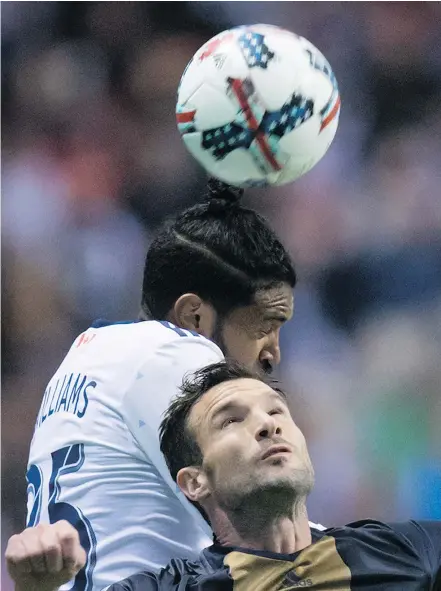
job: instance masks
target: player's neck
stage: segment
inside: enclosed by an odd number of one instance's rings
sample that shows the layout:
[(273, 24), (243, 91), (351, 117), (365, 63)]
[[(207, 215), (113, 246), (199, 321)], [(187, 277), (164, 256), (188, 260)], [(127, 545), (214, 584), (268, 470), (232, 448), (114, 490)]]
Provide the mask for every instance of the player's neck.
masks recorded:
[(228, 514), (218, 507), (210, 514), (210, 520), (218, 542), (224, 546), (233, 546), (279, 553), (290, 554), (301, 550), (312, 543), (307, 513), (305, 504), (303, 503), (293, 508), (292, 515), (265, 515), (263, 511), (257, 514), (249, 515), (234, 515)]

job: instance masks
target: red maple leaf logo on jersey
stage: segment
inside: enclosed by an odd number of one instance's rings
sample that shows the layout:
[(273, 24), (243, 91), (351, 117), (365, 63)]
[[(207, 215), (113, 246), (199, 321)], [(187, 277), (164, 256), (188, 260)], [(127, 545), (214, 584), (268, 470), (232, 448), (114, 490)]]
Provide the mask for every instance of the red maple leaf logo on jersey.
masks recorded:
[(76, 346), (76, 348), (80, 347), (81, 345), (85, 345), (92, 341), (95, 337), (97, 333), (87, 334), (85, 333), (87, 332), (83, 332), (78, 339)]
[(235, 33), (229, 33), (222, 36), (209, 41), (202, 47), (203, 53), (198, 57), (200, 62), (214, 54), (223, 43), (232, 39)]

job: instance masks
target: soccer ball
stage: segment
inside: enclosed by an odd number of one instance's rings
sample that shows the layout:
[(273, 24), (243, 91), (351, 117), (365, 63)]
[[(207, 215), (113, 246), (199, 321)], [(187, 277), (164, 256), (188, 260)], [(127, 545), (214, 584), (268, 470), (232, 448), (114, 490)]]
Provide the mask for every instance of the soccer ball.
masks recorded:
[(336, 133), (340, 109), (340, 99), (336, 79), (327, 60), (314, 45), (305, 39), (279, 27), (267, 25), (252, 25), (239, 27), (222, 32), (201, 47), (187, 65), (179, 85), (176, 114), (178, 127), (187, 148), (209, 174), (227, 183), (241, 187), (260, 185), (281, 185), (295, 180), (311, 169), (326, 153)]

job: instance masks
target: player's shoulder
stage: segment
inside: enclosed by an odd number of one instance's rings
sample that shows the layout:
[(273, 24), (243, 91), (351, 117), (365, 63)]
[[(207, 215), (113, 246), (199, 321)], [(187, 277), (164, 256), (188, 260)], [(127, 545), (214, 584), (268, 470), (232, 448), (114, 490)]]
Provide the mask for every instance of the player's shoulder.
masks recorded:
[(421, 577), (421, 573), (437, 580), (441, 575), (440, 567), (441, 563), (441, 522), (419, 521), (410, 520), (406, 522), (388, 523), (371, 520), (365, 520), (352, 523), (339, 528), (332, 528), (317, 535), (328, 536), (317, 542), (329, 542), (329, 538), (333, 538), (332, 544), (345, 563), (349, 565), (354, 579), (357, 574), (361, 576), (366, 570), (366, 565), (370, 565), (368, 570), (403, 578), (403, 564), (410, 581)]
[(108, 338), (114, 337), (116, 335), (129, 338), (133, 338), (135, 336), (139, 338), (151, 339), (154, 337), (155, 342), (164, 342), (180, 338), (198, 337), (205, 338), (195, 332), (182, 329), (169, 322), (162, 320), (142, 320), (142, 319), (118, 321), (109, 321), (105, 319), (98, 319), (93, 322), (88, 330), (92, 331), (99, 335)]
[(331, 527), (322, 531), (317, 534), (318, 537), (327, 536), (332, 536), (337, 538), (354, 537), (354, 538), (361, 537), (379, 536), (395, 534), (396, 530), (388, 523), (372, 519), (366, 519), (364, 520), (359, 520), (342, 525), (344, 526)]
[(369, 519), (353, 522), (341, 527), (333, 527), (316, 534), (317, 538), (328, 536), (335, 538), (337, 544), (347, 540), (356, 544), (359, 542), (365, 545), (374, 546), (379, 549), (384, 546), (389, 548), (394, 547), (406, 552), (413, 551), (418, 544), (418, 538), (422, 530), (420, 523), (415, 521), (411, 521), (392, 523), (388, 523), (376, 520)]
[(74, 344), (75, 348), (84, 343), (91, 343), (94, 338), (104, 346), (110, 347), (117, 346), (126, 350), (133, 349), (140, 352), (142, 356), (168, 346), (184, 348), (196, 343), (198, 347), (207, 347), (218, 352), (221, 351), (214, 342), (194, 331), (183, 329), (165, 320), (138, 320), (114, 322), (99, 319), (92, 324), (87, 331), (78, 336)]
[(158, 362), (159, 359), (172, 357), (176, 365), (180, 365), (178, 358), (185, 364), (191, 360), (190, 366), (199, 358), (206, 364), (221, 361), (224, 357), (222, 352), (218, 346), (211, 340), (195, 331), (181, 328), (168, 321), (161, 320), (159, 321), (146, 321), (139, 324), (150, 325), (144, 328), (144, 335), (148, 343), (153, 343), (152, 356)]

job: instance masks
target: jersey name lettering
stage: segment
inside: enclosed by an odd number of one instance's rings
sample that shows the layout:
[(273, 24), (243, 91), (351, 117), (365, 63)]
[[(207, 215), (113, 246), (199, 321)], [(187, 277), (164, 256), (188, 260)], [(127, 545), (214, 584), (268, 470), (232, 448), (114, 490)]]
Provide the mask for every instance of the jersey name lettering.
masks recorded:
[(40, 427), (48, 417), (59, 412), (68, 412), (74, 414), (79, 418), (84, 417), (89, 403), (88, 392), (97, 386), (97, 382), (93, 380), (88, 380), (87, 375), (71, 373), (52, 379), (45, 391), (42, 405), (39, 414), (37, 418), (36, 427)]

